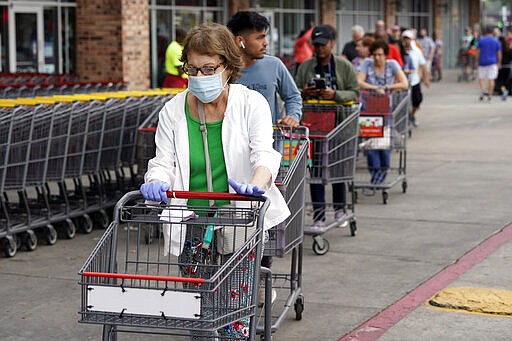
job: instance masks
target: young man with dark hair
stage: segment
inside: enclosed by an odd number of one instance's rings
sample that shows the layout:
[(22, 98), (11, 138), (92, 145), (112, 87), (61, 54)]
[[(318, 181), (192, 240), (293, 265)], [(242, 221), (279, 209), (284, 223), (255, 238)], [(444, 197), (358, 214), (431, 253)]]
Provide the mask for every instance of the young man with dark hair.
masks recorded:
[[(261, 93), (268, 101), (272, 112), (273, 124), (280, 124), (297, 127), (302, 116), (302, 98), (291, 74), (280, 59), (266, 54), (268, 44), (267, 36), (270, 25), (265, 17), (255, 12), (242, 11), (234, 15), (229, 21), (227, 26), (234, 35), (242, 56), (244, 67), (241, 71), (241, 77), (236, 82)], [(272, 264), (272, 256), (264, 256), (261, 262), (262, 266), (270, 268)], [(286, 114), (282, 115), (279, 105), (278, 95), (284, 103)], [(265, 299), (263, 289), (259, 295), (259, 305), (263, 304)], [(276, 291), (272, 288), (272, 303), (276, 297)]]
[[(266, 98), (270, 105), (273, 116), (273, 123), (288, 125), (294, 127), (298, 126), (300, 120), (302, 115), (302, 99), (292, 76), (286, 67), (280, 59), (266, 54), (268, 44), (267, 37), (270, 24), (265, 17), (255, 12), (238, 12), (229, 21), (227, 26), (235, 36), (235, 39), (240, 49), (244, 63), (244, 69), (242, 69), (242, 76), (237, 82), (259, 92)], [(284, 103), (286, 114), (282, 117), (278, 99), (278, 95)]]

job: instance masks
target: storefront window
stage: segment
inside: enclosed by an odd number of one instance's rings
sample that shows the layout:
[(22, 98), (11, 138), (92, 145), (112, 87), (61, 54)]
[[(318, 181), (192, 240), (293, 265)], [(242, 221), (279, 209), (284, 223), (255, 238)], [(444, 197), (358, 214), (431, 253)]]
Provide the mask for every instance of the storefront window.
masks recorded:
[[(150, 5), (151, 18), (156, 22), (151, 23), (151, 83), (153, 87), (160, 87), (165, 77), (165, 52), (168, 46), (175, 38), (175, 29), (180, 28), (188, 31), (192, 28), (204, 22), (213, 22), (224, 23), (224, 9), (222, 6), (223, 1), (208, 1), (204, 0), (190, 1), (173, 1), (156, 0), (157, 7)], [(176, 5), (174, 6), (164, 7), (163, 5)], [(208, 3), (208, 7), (203, 6)]]
[(384, 5), (382, 0), (344, 0), (337, 3), (337, 46), (338, 54), (342, 51), (344, 44), (348, 42), (352, 39), (351, 30), (354, 25), (359, 25), (363, 27), (365, 31), (374, 31), (376, 20), (383, 20)]
[(56, 8), (50, 8), (44, 10), (44, 19), (43, 23), (44, 35), (44, 66), (43, 73), (54, 73), (58, 70), (57, 66), (58, 58), (58, 43), (57, 10)]
[(61, 15), (61, 23), (62, 21), (61, 30), (62, 52), (63, 67), (61, 72), (68, 74), (72, 74), (76, 73), (76, 35), (75, 31), (76, 13), (74, 7), (69, 7), (65, 8), (62, 8)]

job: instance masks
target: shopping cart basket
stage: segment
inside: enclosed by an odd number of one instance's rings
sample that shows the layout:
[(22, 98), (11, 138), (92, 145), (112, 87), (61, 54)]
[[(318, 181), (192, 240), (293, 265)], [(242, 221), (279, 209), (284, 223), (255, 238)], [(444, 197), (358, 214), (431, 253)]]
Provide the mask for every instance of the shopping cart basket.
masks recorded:
[[(310, 184), (334, 184), (338, 186), (344, 186), (348, 195), (344, 199), (344, 215), (336, 217), (335, 210), (340, 203), (330, 202), (326, 197), (326, 203), (324, 209), (325, 219), (325, 226), (313, 229), (311, 225), (306, 224), (304, 234), (313, 236), (313, 251), (318, 255), (323, 255), (329, 250), (329, 243), (322, 235), (333, 227), (348, 225), (352, 236), (356, 235), (355, 200), (353, 189), (353, 183), (357, 148), (358, 130), (359, 104), (350, 104), (345, 105), (329, 103), (303, 103), (303, 114), (310, 113), (308, 116), (315, 122), (326, 121), (322, 123), (322, 127), (310, 129), (310, 136), (312, 143), (312, 165), (308, 180)], [(311, 202), (307, 206), (314, 207), (319, 203)], [(314, 215), (319, 212), (312, 209)], [(309, 122), (302, 122), (306, 125)]]
[(360, 130), (360, 142), (359, 146), (367, 158), (359, 158), (356, 168), (356, 174), (355, 189), (361, 189), (363, 194), (373, 196), (376, 192), (381, 189), (383, 203), (387, 205), (389, 194), (389, 189), (401, 182), (403, 194), (407, 190), (406, 169), (406, 144), (409, 128), (408, 124), (410, 95), (409, 89), (383, 94), (378, 94), (373, 91), (362, 91), (361, 96), (362, 109), (359, 122)]
[[(289, 272), (275, 272), (270, 269), (262, 268), (261, 276), (265, 279), (265, 302), (262, 312), (264, 319), (259, 319), (257, 334), (263, 334), (268, 331), (275, 332), (278, 328), (289, 310), (293, 305), (296, 315), (296, 320), (301, 320), (304, 304), (304, 298), (302, 292), (302, 267), (303, 245), (304, 209), (305, 208), (304, 197), (307, 165), (312, 161), (309, 152), (309, 132), (307, 128), (302, 126), (292, 130), (289, 126), (274, 126), (274, 148), (282, 153), (283, 157), (275, 183), (280, 190), (291, 212), (290, 216), (283, 222), (269, 230), (269, 237), (265, 244), (264, 255), (282, 258), (291, 252)], [(277, 290), (279, 299), (273, 305), (271, 301), (272, 288)]]
[[(168, 334), (209, 339), (216, 337), (231, 338), (229, 332), (238, 329), (245, 334), (242, 339), (254, 339), (256, 328), (241, 327), (245, 322), (254, 327), (263, 236), (263, 217), (270, 202), (264, 197), (255, 197), (224, 193), (183, 192), (178, 191), (168, 192), (168, 197), (172, 197), (168, 205), (150, 204), (143, 201), (139, 191), (126, 193), (116, 204), (112, 222), (79, 272), (82, 298), (80, 323), (103, 324), (103, 340), (115, 340), (118, 332)], [(186, 198), (229, 200), (231, 204), (215, 208), (208, 205), (187, 207)], [(163, 231), (150, 243), (146, 243), (145, 235), (147, 230), (155, 228)]]

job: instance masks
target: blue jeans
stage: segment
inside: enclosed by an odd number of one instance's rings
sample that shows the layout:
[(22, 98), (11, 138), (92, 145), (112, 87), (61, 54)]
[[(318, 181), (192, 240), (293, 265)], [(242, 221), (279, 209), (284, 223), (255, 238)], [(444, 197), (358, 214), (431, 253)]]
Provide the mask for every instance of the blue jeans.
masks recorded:
[(389, 169), (390, 165), (390, 150), (367, 150), (367, 162), (369, 171), (371, 175), (371, 184), (378, 184), (382, 183), (385, 179), (387, 174), (387, 170)]
[[(310, 185), (311, 196), (313, 207), (313, 221), (325, 221), (325, 209), (326, 205), (325, 194), (325, 186), (322, 184), (318, 184), (314, 183)], [(346, 189), (344, 183), (332, 183), (333, 199), (333, 208), (336, 210), (344, 209), (346, 200)]]

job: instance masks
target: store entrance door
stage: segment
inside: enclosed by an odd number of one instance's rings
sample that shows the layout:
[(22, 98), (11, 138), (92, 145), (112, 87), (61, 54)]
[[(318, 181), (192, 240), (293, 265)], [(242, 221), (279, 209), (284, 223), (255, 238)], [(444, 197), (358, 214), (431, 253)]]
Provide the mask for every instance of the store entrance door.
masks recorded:
[(15, 33), (9, 35), (9, 45), (10, 59), (9, 72), (43, 72), (44, 68), (44, 49), (43, 20), (43, 14), (42, 7), (37, 8), (21, 6), (14, 6), (10, 10), (9, 31)]

